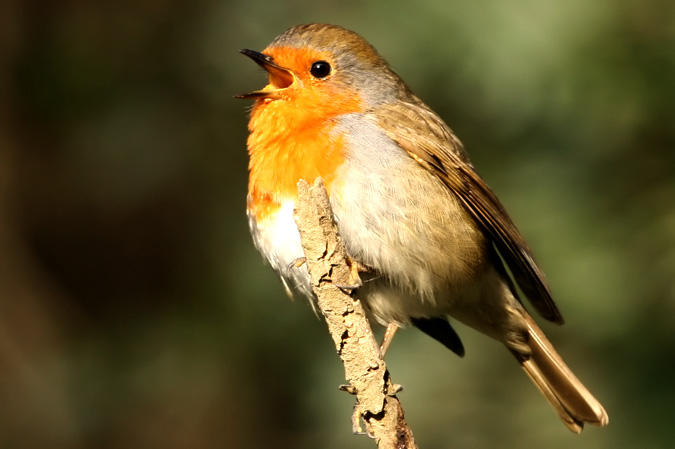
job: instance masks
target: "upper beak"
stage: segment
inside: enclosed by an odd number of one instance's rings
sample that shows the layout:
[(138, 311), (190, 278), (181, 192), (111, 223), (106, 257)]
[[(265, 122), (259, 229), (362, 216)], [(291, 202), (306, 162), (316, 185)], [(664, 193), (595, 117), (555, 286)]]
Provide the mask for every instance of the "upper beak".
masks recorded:
[(239, 51), (250, 58), (267, 71), (269, 78), (269, 84), (261, 90), (255, 91), (248, 93), (236, 95), (235, 98), (245, 99), (260, 98), (277, 97), (279, 92), (293, 84), (295, 78), (293, 74), (290, 70), (275, 63), (271, 57), (256, 51), (245, 49)]

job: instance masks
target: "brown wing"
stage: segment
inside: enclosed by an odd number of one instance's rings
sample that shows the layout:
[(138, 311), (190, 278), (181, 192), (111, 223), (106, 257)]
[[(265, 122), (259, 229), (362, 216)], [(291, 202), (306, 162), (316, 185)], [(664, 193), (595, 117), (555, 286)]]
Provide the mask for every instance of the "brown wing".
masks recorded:
[[(379, 106), (377, 110), (380, 124), (390, 138), (397, 142), (409, 155), (432, 173), (439, 177), (461, 200), (464, 205), (481, 225), (490, 237), (511, 270), (517, 283), (539, 313), (546, 319), (559, 324), (563, 324), (563, 318), (553, 300), (543, 273), (534, 260), (530, 249), (494, 193), (475, 171), (466, 154), (461, 143), (442, 120), (418, 99), (413, 98), (413, 102)], [(424, 132), (419, 132), (421, 122)]]

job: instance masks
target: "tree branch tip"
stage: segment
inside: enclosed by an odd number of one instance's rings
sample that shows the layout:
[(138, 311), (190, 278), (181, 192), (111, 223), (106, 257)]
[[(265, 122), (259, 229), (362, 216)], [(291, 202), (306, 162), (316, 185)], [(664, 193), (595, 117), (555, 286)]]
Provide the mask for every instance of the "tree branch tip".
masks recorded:
[(342, 384), (338, 387), (340, 391), (343, 391), (348, 393), (351, 395), (355, 395), (357, 394), (357, 390), (356, 389), (353, 385), (349, 384)]
[(404, 389), (403, 385), (399, 384), (391, 384), (391, 385), (386, 393), (388, 397), (394, 397), (399, 393), (403, 391)]

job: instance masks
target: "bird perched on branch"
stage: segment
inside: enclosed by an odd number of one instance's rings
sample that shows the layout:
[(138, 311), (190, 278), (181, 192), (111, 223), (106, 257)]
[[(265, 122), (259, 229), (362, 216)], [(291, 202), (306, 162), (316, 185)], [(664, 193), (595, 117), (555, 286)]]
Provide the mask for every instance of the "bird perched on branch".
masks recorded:
[[(514, 285), (518, 285), (536, 311), (547, 320), (560, 324), (564, 322), (543, 275), (529, 248), (498, 199), (474, 169), (460, 141), (439, 117), (412, 92), (375, 49), (358, 34), (337, 26), (321, 24), (295, 26), (277, 37), (263, 52), (241, 50), (268, 72), (269, 82), (263, 89), (238, 96), (255, 100), (250, 117), (248, 145), (250, 173), (247, 210), (255, 244), (289, 288), (313, 299), (307, 267), (294, 263), (304, 255), (293, 214), (299, 180), (324, 179), (340, 234), (351, 259), (371, 272), (357, 292), (370, 319), (388, 327), (388, 337), (399, 327), (413, 324), (461, 356), (465, 349), (448, 321), (451, 316), (504, 344), (572, 431), (581, 432), (584, 422), (604, 426), (609, 420), (604, 408), (570, 371), (526, 310)], [(514, 276), (507, 274), (502, 258)]]

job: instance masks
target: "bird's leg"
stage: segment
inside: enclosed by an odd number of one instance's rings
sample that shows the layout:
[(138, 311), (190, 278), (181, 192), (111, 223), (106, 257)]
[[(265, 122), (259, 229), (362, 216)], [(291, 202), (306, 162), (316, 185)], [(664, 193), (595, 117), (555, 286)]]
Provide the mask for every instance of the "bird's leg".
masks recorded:
[(387, 326), (380, 348), (381, 355), (383, 359), (384, 358), (387, 350), (391, 343), (395, 334), (399, 327), (395, 324), (391, 323)]

